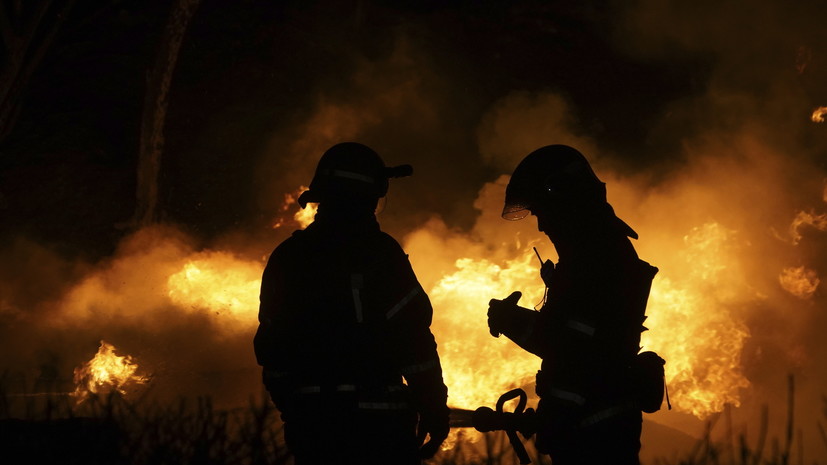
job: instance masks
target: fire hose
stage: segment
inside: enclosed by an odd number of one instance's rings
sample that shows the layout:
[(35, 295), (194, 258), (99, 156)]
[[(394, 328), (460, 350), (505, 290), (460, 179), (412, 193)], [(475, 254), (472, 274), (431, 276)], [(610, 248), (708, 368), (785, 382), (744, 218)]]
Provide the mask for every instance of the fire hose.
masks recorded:
[[(495, 410), (484, 406), (473, 411), (457, 409), (451, 409), (451, 427), (472, 427), (483, 433), (501, 430), (505, 431), (508, 438), (521, 464), (527, 464), (532, 463), (525, 448), (517, 434), (518, 432), (528, 439), (532, 437), (536, 430), (537, 417), (533, 408), (526, 409), (527, 395), (524, 390), (518, 388), (507, 392), (498, 399)], [(513, 412), (503, 412), (505, 403), (519, 397), (518, 403)]]

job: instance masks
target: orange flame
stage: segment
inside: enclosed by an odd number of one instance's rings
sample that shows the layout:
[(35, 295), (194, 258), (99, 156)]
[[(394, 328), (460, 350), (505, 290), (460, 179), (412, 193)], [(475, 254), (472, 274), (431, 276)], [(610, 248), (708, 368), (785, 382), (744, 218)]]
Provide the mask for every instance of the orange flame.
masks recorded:
[(184, 264), (183, 268), (168, 277), (167, 284), (169, 298), (176, 304), (186, 308), (207, 309), (219, 316), (226, 316), (239, 323), (239, 329), (247, 329), (257, 321), (258, 299), (260, 287), (262, 267), (261, 263), (241, 260), (231, 254), (223, 252), (206, 252)]
[[(273, 225), (273, 230), (286, 225), (289, 221), (282, 216), (294, 206), (297, 205), (297, 198), (305, 191), (309, 188), (302, 185), (295, 191), (291, 193), (285, 194), (283, 203), (279, 210), (283, 213), (276, 220)], [(294, 221), (302, 228), (306, 228), (309, 224), (313, 222), (318, 206), (317, 204), (309, 203), (306, 207), (297, 209), (291, 218)]]
[(700, 418), (723, 410), (725, 404), (740, 405), (740, 391), (750, 385), (741, 368), (741, 353), (749, 332), (746, 326), (733, 315), (728, 303), (741, 291), (734, 291), (739, 284), (731, 281), (741, 274), (730, 266), (735, 262), (729, 242), (737, 234), (716, 223), (709, 223), (694, 229), (684, 237), (685, 249), (679, 254), (689, 271), (682, 279), (669, 277), (669, 270), (663, 270), (653, 283), (647, 314), (646, 326), (652, 330), (642, 333), (643, 350), (655, 350), (666, 359), (666, 377), (675, 410), (691, 413)]
[[(525, 254), (522, 258), (511, 260), (499, 265), (484, 259), (464, 258), (456, 261), (457, 272), (445, 275), (429, 292), (435, 311), (433, 327), (439, 346), (445, 381), (449, 389), (451, 404), (458, 407), (469, 408), (492, 404), (500, 395), (508, 390), (533, 381), (534, 375), (539, 367), (540, 359), (518, 347), (503, 337), (494, 341), (488, 332), (485, 311), (491, 298), (504, 298), (514, 290), (523, 289), (526, 300), (539, 299), (543, 296), (544, 286), (538, 278), (538, 268), (536, 263), (531, 266), (532, 255)], [(521, 302), (524, 307), (531, 303)]]
[(149, 379), (148, 377), (137, 375), (138, 366), (129, 355), (121, 356), (116, 355), (114, 346), (102, 340), (98, 351), (93, 358), (74, 370), (74, 381), (76, 388), (72, 395), (81, 401), (91, 395), (107, 390), (114, 390), (125, 395), (124, 387), (130, 383), (146, 383)]
[(812, 121), (818, 123), (823, 123), (825, 120), (824, 115), (827, 114), (827, 107), (819, 107), (812, 112), (811, 119)]

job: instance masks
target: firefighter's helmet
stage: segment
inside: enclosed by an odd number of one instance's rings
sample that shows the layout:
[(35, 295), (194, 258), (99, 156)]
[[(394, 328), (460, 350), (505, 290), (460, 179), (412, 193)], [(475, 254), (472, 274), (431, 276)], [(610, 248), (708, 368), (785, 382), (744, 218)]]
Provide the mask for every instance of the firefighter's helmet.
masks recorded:
[(521, 219), (528, 215), (531, 209), (535, 209), (549, 203), (566, 203), (605, 202), (605, 185), (595, 174), (585, 157), (574, 148), (564, 145), (550, 145), (538, 149), (526, 156), (515, 169), (506, 190), (505, 204), (502, 214), (503, 218), (511, 220)]
[(303, 209), (307, 203), (319, 203), (331, 198), (339, 197), (377, 199), (383, 197), (387, 194), (389, 178), (410, 176), (413, 172), (411, 165), (402, 165), (394, 167), (386, 167), (380, 156), (372, 149), (362, 144), (354, 142), (345, 142), (334, 145), (323, 154), (318, 164), (309, 188), (299, 196), (298, 202)]
[(637, 233), (624, 222), (615, 216), (613, 210), (607, 201), (605, 184), (595, 174), (588, 161), (577, 149), (564, 145), (549, 145), (540, 148), (527, 155), (514, 170), (506, 190), (505, 202), (502, 217), (509, 220), (518, 220), (527, 216), (532, 210), (537, 211), (552, 209), (556, 211), (567, 211), (569, 215), (607, 215), (618, 231), (629, 237), (637, 238)]

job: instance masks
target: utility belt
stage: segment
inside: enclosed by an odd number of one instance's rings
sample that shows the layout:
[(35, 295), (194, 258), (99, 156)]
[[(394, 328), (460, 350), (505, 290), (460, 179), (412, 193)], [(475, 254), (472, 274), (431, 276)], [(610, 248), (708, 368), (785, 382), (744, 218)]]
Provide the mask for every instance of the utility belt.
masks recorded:
[[(618, 364), (617, 369), (609, 370), (606, 375), (614, 386), (619, 386), (621, 395), (618, 400), (605, 409), (593, 413), (605, 412), (597, 416), (604, 420), (608, 411), (617, 414), (631, 410), (638, 410), (648, 413), (653, 413), (660, 410), (665, 396), (669, 410), (671, 405), (666, 387), (664, 370), (665, 360), (654, 352), (648, 351), (636, 355), (628, 364)], [(581, 407), (587, 404), (589, 393), (579, 392), (575, 390), (568, 390), (554, 384), (554, 380), (544, 370), (538, 370), (536, 377), (536, 394), (542, 398), (554, 398)]]
[(412, 408), (407, 387), (401, 384), (362, 386), (351, 384), (322, 385), (314, 384), (307, 384), (305, 385), (297, 385), (292, 391), (294, 398), (301, 403), (322, 404), (333, 402), (350, 406), (362, 411), (386, 411), (391, 412), (410, 411)]

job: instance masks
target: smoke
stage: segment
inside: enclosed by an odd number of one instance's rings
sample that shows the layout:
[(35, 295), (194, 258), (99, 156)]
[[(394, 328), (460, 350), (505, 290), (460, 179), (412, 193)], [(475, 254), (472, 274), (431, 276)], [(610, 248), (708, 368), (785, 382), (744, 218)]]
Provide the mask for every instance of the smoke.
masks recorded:
[(595, 145), (587, 136), (577, 134), (577, 123), (572, 115), (568, 104), (562, 96), (549, 92), (542, 92), (535, 94), (525, 91), (514, 91), (493, 104), (483, 116), (477, 132), (478, 145), (482, 160), (503, 173), (509, 173), (527, 154), (540, 147), (552, 144), (563, 144), (573, 146), (586, 153), (596, 153)]
[(49, 292), (50, 281), (35, 275), (43, 271), (59, 269), (59, 259), (45, 255), (41, 248), (32, 248), (27, 253), (31, 267), (23, 273), (30, 287), (44, 288), (42, 295), (4, 294), (4, 343), (9, 350), (3, 352), (3, 367), (13, 375), (7, 389), (21, 391), (69, 392), (73, 389), (68, 378), (74, 369), (91, 358), (102, 339), (113, 344), (119, 353), (134, 357), (140, 367), (138, 375), (151, 377), (153, 394), (162, 399), (173, 399), (181, 395), (214, 395), (220, 403), (244, 401), (252, 393), (257, 393), (257, 372), (250, 344), (255, 328), (259, 281), (264, 261), (225, 250), (196, 249), (197, 240), (169, 226), (140, 230), (126, 238), (112, 257), (77, 271), (54, 277), (56, 281), (69, 280), (58, 293)]
[[(798, 376), (801, 402), (817, 403), (827, 386), (824, 370), (827, 348), (819, 329), (825, 326), (823, 282), (827, 272), (825, 241), (825, 126), (811, 121), (812, 110), (827, 103), (823, 89), (824, 57), (816, 46), (825, 43), (817, 5), (762, 2), (698, 3), (643, 1), (622, 8), (612, 30), (619, 56), (665, 64), (697, 60), (690, 90), (661, 103), (647, 135), (634, 150), (612, 146), (586, 130), (576, 100), (550, 83), (517, 84), (482, 96), (435, 58), (437, 46), (407, 29), (399, 29), (387, 55), (369, 57), (350, 52), (353, 62), (347, 71), (320, 81), (306, 107), (294, 109), (285, 124), (271, 128), (256, 167), (255, 202), (263, 220), (252, 231), (232, 231), (208, 245), (172, 226), (152, 228), (129, 235), (112, 256), (95, 263), (77, 262), (24, 239), (3, 245), (0, 269), (0, 334), (3, 338), (2, 369), (57, 381), (94, 354), (102, 338), (135, 359), (155, 390), (169, 396), (198, 393), (220, 394), (229, 405), (261, 389), (250, 342), (256, 325), (257, 281), (269, 251), (290, 232), (295, 205), (283, 210), (284, 197), (310, 181), (317, 160), (330, 145), (351, 139), (375, 148), (389, 165), (413, 163), (414, 177), (391, 181), (389, 198), (379, 217), (382, 226), (402, 243), (424, 288), (431, 292), (441, 351), (459, 344), (460, 361), (479, 359), (479, 352), (462, 351), (462, 343), (477, 339), (503, 357), (475, 370), (488, 376), (509, 366), (512, 385), (528, 383), (536, 360), (518, 359), (507, 341), (491, 339), (485, 327), (486, 301), (524, 290), (521, 306), (532, 307), (543, 297), (536, 271), (535, 245), (544, 259), (557, 259), (553, 248), (531, 219), (510, 223), (499, 218), (508, 174), (526, 154), (548, 143), (570, 144), (584, 153), (607, 186), (610, 203), (641, 237), (635, 244), (641, 258), (658, 267), (644, 344), (667, 357), (674, 403), (685, 413), (664, 412), (650, 418), (698, 433), (699, 423), (689, 417), (688, 391), (696, 385), (717, 393), (706, 405), (712, 412), (740, 402), (745, 415), (768, 402), (780, 418), (786, 373)], [(475, 296), (462, 307), (476, 322), (471, 328), (451, 322), (455, 302), (467, 296), (449, 284), (471, 287), (464, 279), (481, 275), (495, 278), (473, 281)], [(676, 140), (674, 152), (655, 152), (653, 140)], [(805, 431), (814, 423), (815, 408), (800, 417)], [(692, 350), (680, 352), (670, 348), (677, 340)], [(451, 399), (466, 399), (467, 393), (455, 392)], [(638, 160), (654, 160), (650, 170)], [(494, 402), (490, 397), (467, 402)]]

